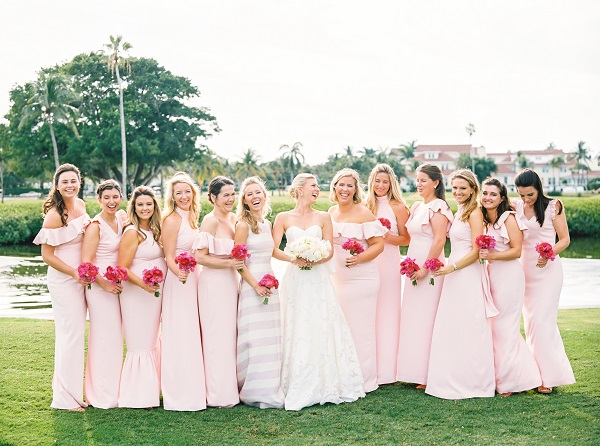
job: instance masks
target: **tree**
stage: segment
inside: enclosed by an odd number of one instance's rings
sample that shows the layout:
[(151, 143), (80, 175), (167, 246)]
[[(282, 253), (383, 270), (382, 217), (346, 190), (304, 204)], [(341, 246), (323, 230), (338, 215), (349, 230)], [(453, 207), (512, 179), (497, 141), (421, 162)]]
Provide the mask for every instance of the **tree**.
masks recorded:
[[(575, 168), (579, 171), (580, 175), (580, 182), (585, 185), (587, 182), (587, 174), (589, 171), (589, 162), (591, 159), (591, 157), (585, 141), (579, 141), (577, 145), (576, 153), (575, 151), (571, 158), (576, 160), (576, 164)], [(584, 173), (585, 172), (586, 179), (584, 182)]]
[(265, 176), (266, 173), (262, 167), (258, 164), (261, 158), (259, 154), (252, 148), (248, 148), (243, 154), (240, 162), (236, 162), (234, 166), (234, 175), (237, 179), (241, 180), (251, 176)]
[(550, 142), (547, 147), (546, 150), (555, 150), (556, 148), (556, 147), (554, 142)]
[(470, 139), (469, 138), (470, 144), (470, 155), (472, 162), (471, 170), (475, 173), (475, 156), (474, 149), (472, 145), (472, 136), (476, 131), (474, 124), (470, 123), (466, 126), (465, 130), (468, 134)]
[(533, 168), (533, 163), (526, 158), (526, 157), (521, 151), (517, 151), (516, 153), (516, 157), (515, 162), (517, 169)]
[(305, 158), (301, 151), (303, 147), (302, 143), (297, 142), (292, 145), (292, 147), (285, 145), (280, 146), (279, 150), (283, 152), (284, 167), (285, 167), (289, 175), (290, 180), (290, 184), (299, 171)]
[(128, 58), (121, 54), (127, 54), (127, 51), (133, 47), (130, 43), (122, 41), (122, 36), (119, 35), (115, 37), (110, 35), (110, 44), (104, 44), (107, 49), (109, 70), (116, 74), (119, 92), (119, 106), (121, 133), (122, 161), (122, 181), (123, 195), (127, 197), (127, 162), (126, 135), (124, 115), (123, 94), (123, 84), (119, 69), (121, 64), (130, 72), (131, 67)]
[(491, 176), (497, 171), (497, 166), (492, 158), (479, 158), (479, 157), (472, 159), (468, 154), (463, 152), (459, 156), (456, 162), (457, 168), (464, 168), (469, 169), (472, 165), (476, 169), (472, 172), (476, 175), (480, 182)]
[(68, 79), (64, 76), (57, 73), (42, 72), (29, 90), (31, 94), (22, 110), (22, 117), (19, 124), (19, 128), (23, 128), (26, 124), (33, 125), (32, 131), (46, 123), (48, 124), (52, 143), (54, 159), (56, 169), (60, 164), (54, 126), (55, 123), (61, 123), (70, 127), (75, 135), (79, 135), (75, 122), (78, 113), (74, 104), (78, 101), (78, 96), (73, 89)]
[(549, 165), (553, 170), (553, 191), (556, 191), (557, 182), (555, 172), (560, 169), (560, 168), (564, 163), (564, 159), (560, 156), (554, 156), (549, 163)]

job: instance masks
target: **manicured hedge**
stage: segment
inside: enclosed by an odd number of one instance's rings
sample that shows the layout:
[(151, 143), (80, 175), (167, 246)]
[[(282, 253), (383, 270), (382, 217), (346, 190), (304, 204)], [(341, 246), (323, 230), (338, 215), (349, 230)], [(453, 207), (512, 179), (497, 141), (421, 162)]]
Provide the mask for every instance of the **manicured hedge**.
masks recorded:
[[(0, 205), (0, 245), (7, 245), (31, 242), (41, 228), (43, 221), (41, 215), (42, 200), (25, 199), (21, 200), (9, 200)], [(600, 197), (595, 196), (591, 197), (565, 197), (561, 199), (565, 205), (570, 234), (576, 236), (600, 237)], [(271, 203), (272, 211), (268, 218), (272, 222), (279, 212), (290, 210), (294, 205), (291, 199), (274, 196)], [(95, 199), (86, 200), (88, 215), (93, 216), (100, 212), (100, 207)], [(331, 205), (326, 198), (320, 197), (315, 207), (320, 210), (327, 210)], [(204, 197), (202, 202), (202, 217), (211, 211), (213, 207)], [(456, 212), (456, 206), (453, 200), (449, 200), (452, 209)], [(410, 205), (413, 197), (407, 197)]]

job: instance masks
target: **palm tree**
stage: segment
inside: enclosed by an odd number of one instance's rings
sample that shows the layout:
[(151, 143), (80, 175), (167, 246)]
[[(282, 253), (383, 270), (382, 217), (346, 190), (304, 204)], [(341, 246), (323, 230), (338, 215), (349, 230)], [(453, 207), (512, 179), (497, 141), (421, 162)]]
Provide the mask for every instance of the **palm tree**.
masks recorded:
[(295, 175), (298, 173), (298, 172), (304, 161), (304, 155), (300, 152), (303, 147), (302, 143), (296, 142), (291, 147), (285, 144), (279, 147), (279, 151), (284, 150), (282, 157), (285, 162), (285, 166), (289, 173), (290, 177), (290, 185)]
[(23, 127), (28, 120), (33, 119), (37, 122), (35, 126), (39, 125), (40, 121), (48, 123), (53, 147), (54, 157), (56, 168), (60, 165), (57, 145), (55, 136), (54, 127), (54, 123), (62, 123), (70, 127), (77, 136), (79, 136), (75, 122), (78, 113), (77, 109), (73, 104), (79, 100), (79, 96), (73, 89), (69, 81), (65, 76), (55, 73), (51, 73), (41, 72), (39, 77), (36, 82), (32, 84), (32, 94), (26, 105), (23, 108), (23, 116), (19, 125), (19, 129)]
[(516, 154), (515, 162), (517, 169), (517, 170), (534, 167), (533, 166), (533, 164), (521, 151), (517, 151)]
[(350, 146), (345, 146), (347, 147), (343, 150), (342, 155), (347, 157), (351, 160), (353, 160), (355, 158), (354, 149)]
[(587, 183), (587, 173), (589, 170), (589, 162), (591, 159), (591, 157), (585, 141), (580, 141), (577, 145), (577, 149), (573, 156), (576, 161), (576, 168), (579, 170), (582, 183), (583, 183), (583, 174), (585, 171), (586, 179), (585, 183)]
[(109, 70), (116, 74), (119, 91), (120, 102), (119, 105), (121, 131), (122, 149), (122, 181), (123, 195), (127, 198), (127, 167), (126, 144), (126, 138), (123, 99), (123, 87), (119, 69), (121, 63), (130, 73), (130, 65), (128, 57), (123, 57), (123, 53), (127, 54), (127, 51), (133, 47), (130, 43), (122, 41), (122, 36), (119, 35), (115, 37), (110, 35), (110, 44), (104, 44), (107, 49)]
[(376, 150), (371, 148), (365, 147), (363, 147), (363, 149), (359, 151), (359, 152), (363, 158), (364, 157), (368, 159), (375, 159), (377, 155), (377, 154)]
[(472, 166), (471, 167), (471, 171), (475, 173), (475, 155), (474, 150), (472, 144), (472, 136), (476, 131), (474, 124), (470, 123), (466, 126), (465, 130), (468, 134), (470, 139), (470, 154)]
[(400, 160), (406, 162), (411, 170), (414, 170), (420, 164), (417, 162), (413, 162), (413, 161), (417, 147), (416, 140), (412, 140), (411, 142), (404, 144), (400, 145), (399, 151), (400, 155)]
[(241, 161), (236, 163), (235, 168), (234, 176), (238, 179), (242, 179), (251, 176), (265, 176), (266, 174), (263, 168), (257, 164), (259, 163), (261, 157), (254, 149), (249, 148), (242, 154)]
[[(564, 159), (560, 156), (554, 156), (549, 163), (549, 165), (553, 170), (553, 174), (564, 164)], [(553, 186), (553, 190), (556, 191), (557, 182), (556, 179), (556, 175), (553, 175)]]

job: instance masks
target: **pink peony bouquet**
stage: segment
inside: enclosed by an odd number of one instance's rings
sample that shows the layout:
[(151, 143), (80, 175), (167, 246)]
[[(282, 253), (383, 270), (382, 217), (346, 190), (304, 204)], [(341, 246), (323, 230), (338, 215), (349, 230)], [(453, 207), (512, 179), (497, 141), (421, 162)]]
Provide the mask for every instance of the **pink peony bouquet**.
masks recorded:
[[(476, 238), (476, 243), (479, 249), (486, 249), (491, 250), (495, 248), (496, 242), (495, 238), (492, 236), (484, 234), (480, 235)], [(482, 265), (485, 261), (482, 259), (479, 260)]]
[[(128, 273), (126, 269), (119, 266), (111, 267), (113, 266), (108, 266), (103, 276), (105, 279), (114, 284), (119, 284), (123, 281), (128, 281)], [(121, 294), (120, 290), (117, 295)]]
[[(186, 252), (183, 252), (176, 256), (174, 260), (177, 265), (181, 271), (188, 272), (193, 272), (197, 264), (196, 259), (192, 256)], [(181, 283), (186, 284), (186, 280)]]
[[(417, 263), (412, 258), (406, 257), (400, 264), (400, 273), (408, 278), (416, 271), (421, 270)], [(415, 286), (417, 285), (417, 281), (412, 279), (412, 285)]]
[(84, 262), (78, 266), (77, 270), (79, 279), (83, 281), (88, 282), (87, 289), (91, 289), (91, 284), (95, 282), (98, 274), (99, 270), (97, 266), (89, 262)]
[(364, 252), (364, 247), (357, 240), (353, 239), (349, 239), (342, 245), (342, 249), (349, 251), (352, 256), (357, 255), (363, 252)]
[(389, 231), (391, 228), (391, 223), (389, 219), (383, 217), (378, 219), (382, 225), (388, 229)]
[[(556, 257), (556, 254), (554, 253), (553, 248), (551, 244), (546, 242), (543, 242), (536, 244), (535, 248), (540, 257), (547, 260), (554, 261)], [(539, 265), (535, 266), (539, 267)]]
[[(265, 274), (258, 284), (265, 287), (269, 289), (273, 288), (278, 289), (279, 285), (279, 282), (273, 275), (269, 274)], [(263, 305), (267, 305), (269, 300), (268, 295), (263, 301)]]
[[(145, 269), (143, 272), (142, 279), (145, 284), (151, 286), (156, 286), (164, 281), (164, 276), (163, 272), (156, 266), (149, 270)], [(159, 297), (161, 292), (157, 290), (154, 294), (155, 297)]]
[[(435, 272), (445, 265), (444, 264), (444, 263), (437, 258), (432, 258), (425, 261), (424, 266), (426, 268), (432, 273)], [(430, 278), (429, 282), (430, 286), (435, 284), (433, 275), (430, 274)]]
[[(240, 244), (238, 245), (234, 245), (231, 252), (231, 256), (233, 259), (240, 260), (244, 260), (252, 256), (248, 253), (248, 249), (246, 244)], [(238, 272), (242, 273), (242, 269), (239, 269)]]

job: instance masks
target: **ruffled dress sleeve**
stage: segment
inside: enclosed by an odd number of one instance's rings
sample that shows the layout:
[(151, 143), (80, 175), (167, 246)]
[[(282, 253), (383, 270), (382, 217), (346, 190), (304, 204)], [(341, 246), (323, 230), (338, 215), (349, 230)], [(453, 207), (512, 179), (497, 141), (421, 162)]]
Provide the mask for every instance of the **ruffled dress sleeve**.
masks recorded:
[(200, 249), (208, 249), (209, 254), (216, 255), (230, 255), (234, 244), (233, 240), (229, 239), (217, 238), (211, 234), (207, 232), (199, 232), (198, 236), (196, 237), (192, 246), (192, 253)]
[(58, 228), (42, 228), (34, 239), (33, 243), (39, 245), (46, 244), (55, 247), (69, 242), (73, 240), (79, 235), (84, 233), (91, 220), (87, 213), (71, 221), (65, 226)]
[[(550, 219), (552, 221), (554, 220), (556, 216), (556, 211), (558, 199), (554, 199), (549, 202), (546, 212), (547, 212)], [(564, 204), (563, 207), (564, 209)]]
[(382, 225), (380, 221), (376, 220), (371, 222), (361, 223), (348, 223), (344, 222), (340, 223), (334, 222), (334, 237), (343, 237), (358, 240), (366, 240), (372, 237), (378, 236), (382, 236), (387, 232), (387, 228)]
[(443, 200), (439, 199), (435, 199), (427, 204), (429, 211), (424, 213), (421, 223), (422, 226), (426, 226), (430, 224), (430, 221), (433, 217), (436, 212), (439, 212), (448, 219), (446, 234), (450, 230), (454, 217), (450, 208), (448, 204)]
[(510, 244), (510, 238), (505, 224), (507, 219), (510, 215), (514, 215), (516, 221), (519, 228), (523, 233), (523, 239), (527, 238), (529, 229), (525, 223), (520, 219), (515, 211), (505, 211), (494, 225), (494, 227), (502, 238), (505, 244)]
[(387, 228), (383, 226), (379, 219), (374, 221), (368, 222), (362, 224), (364, 237), (366, 239), (373, 237), (380, 237), (384, 235), (384, 234), (388, 232)]

